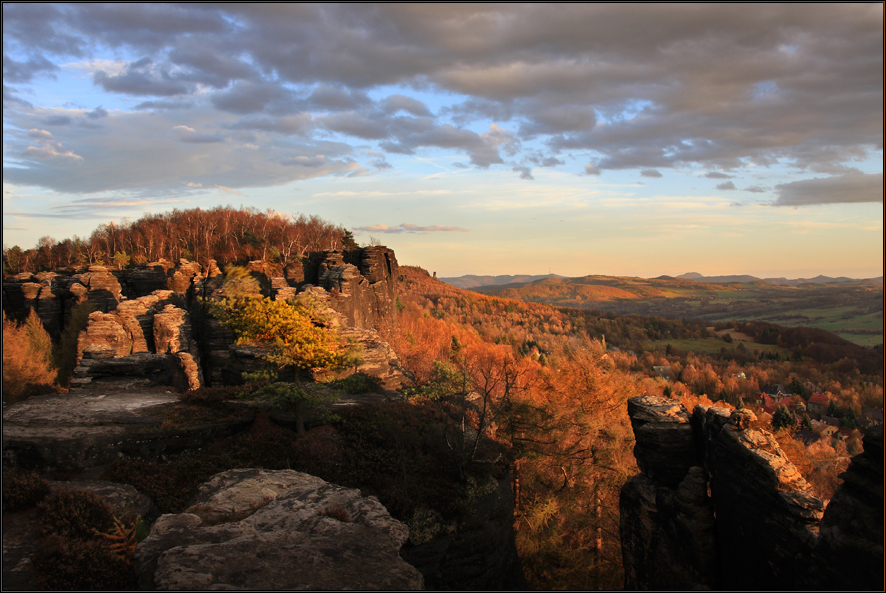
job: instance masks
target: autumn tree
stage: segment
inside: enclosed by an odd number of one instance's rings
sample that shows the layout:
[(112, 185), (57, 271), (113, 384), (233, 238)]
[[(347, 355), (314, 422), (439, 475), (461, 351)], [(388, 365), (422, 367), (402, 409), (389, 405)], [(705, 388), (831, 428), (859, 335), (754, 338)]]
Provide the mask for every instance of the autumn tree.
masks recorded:
[(37, 314), (32, 310), (24, 324), (18, 325), (7, 318), (4, 311), (2, 315), (2, 396), (4, 402), (10, 403), (34, 393), (52, 391), (56, 376), (52, 363), (52, 346), (50, 338)]
[(335, 333), (320, 325), (321, 316), (315, 303), (305, 299), (298, 301), (280, 301), (263, 297), (255, 291), (257, 284), (244, 268), (231, 267), (227, 270), (224, 290), (227, 296), (220, 301), (209, 303), (209, 311), (235, 333), (238, 344), (258, 345), (263, 349), (262, 358), (279, 370), (293, 369), (295, 381), (278, 381), (277, 370), (243, 376), (254, 385), (247, 395), (295, 412), (298, 432), (304, 433), (304, 420), (307, 409), (324, 403), (325, 399), (317, 397), (305, 387), (299, 379), (300, 374), (315, 370), (340, 368), (348, 363), (348, 346), (340, 341)]

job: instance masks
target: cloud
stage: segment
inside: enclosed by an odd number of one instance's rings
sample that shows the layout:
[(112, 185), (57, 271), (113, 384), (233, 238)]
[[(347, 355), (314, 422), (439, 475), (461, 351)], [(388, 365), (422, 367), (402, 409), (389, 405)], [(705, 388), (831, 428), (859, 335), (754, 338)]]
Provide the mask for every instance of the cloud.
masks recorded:
[[(42, 187), (64, 193), (95, 193), (107, 191), (147, 192), (151, 196), (185, 194), (193, 191), (186, 183), (201, 183), (204, 187), (221, 186), (236, 189), (251, 187), (270, 187), (326, 175), (347, 174), (360, 166), (352, 160), (353, 149), (345, 143), (282, 135), (261, 130), (217, 133), (212, 128), (226, 130), (238, 120), (233, 116), (216, 112), (205, 106), (186, 111), (120, 111), (102, 121), (102, 129), (95, 130), (73, 125), (52, 127), (48, 145), (41, 140), (43, 125), (49, 115), (87, 121), (81, 109), (23, 112), (4, 111), (4, 118), (11, 131), (3, 135), (8, 154), (19, 155), (19, 162), (6, 162), (3, 171), (4, 183)], [(126, 150), (119, 150), (121, 139), (137, 138), (138, 142), (126, 141)], [(243, 149), (246, 144), (255, 145), (256, 149)]]
[(745, 192), (746, 191), (753, 193), (764, 193), (769, 190), (766, 188), (762, 186), (756, 185), (757, 186), (752, 186), (745, 188)]
[(640, 171), (640, 175), (644, 177), (657, 178), (661, 178), (662, 174), (658, 170), (654, 169), (645, 169)]
[(778, 206), (800, 206), (825, 204), (884, 202), (883, 173), (869, 174), (856, 173), (822, 178), (814, 178), (789, 183), (776, 185), (775, 189), (778, 196), (773, 205)]
[(20, 83), (29, 82), (35, 77), (42, 73), (46, 73), (55, 78), (54, 72), (58, 70), (58, 66), (54, 64), (44, 57), (40, 55), (32, 56), (26, 61), (17, 61), (11, 58), (4, 51), (3, 60), (3, 76), (4, 82)]
[(155, 109), (159, 110), (174, 109), (187, 109), (193, 107), (193, 103), (191, 101), (183, 99), (174, 99), (170, 100), (151, 100), (142, 102), (134, 106), (134, 110), (144, 110)]
[(224, 142), (225, 138), (217, 134), (211, 134), (201, 133), (185, 125), (179, 125), (172, 128), (178, 139), (182, 142), (196, 144), (203, 144)]
[(129, 64), (121, 74), (109, 74), (103, 71), (94, 72), (93, 79), (94, 83), (109, 92), (133, 95), (164, 96), (181, 95), (186, 94), (192, 89), (189, 85), (173, 77), (166, 68), (154, 66), (150, 58), (146, 57)]
[(106, 117), (110, 114), (108, 111), (102, 108), (102, 106), (99, 106), (91, 111), (86, 113), (86, 117), (90, 119), (98, 119)]
[(28, 157), (32, 157), (40, 159), (45, 159), (59, 157), (78, 160), (82, 160), (82, 157), (70, 151), (61, 151), (55, 146), (47, 144), (39, 147), (29, 146), (24, 151), (23, 156)]
[[(308, 145), (345, 135), (391, 153), (416, 154), (427, 147), (458, 151), (475, 167), (515, 166), (507, 157), (519, 150), (545, 152), (541, 166), (564, 166), (563, 151), (591, 153), (590, 175), (605, 169), (663, 170), (667, 168), (700, 168), (708, 179), (728, 180), (736, 170), (788, 164), (813, 173), (848, 176), (850, 166), (882, 150), (883, 6), (878, 4), (765, 4), (750, 12), (739, 5), (627, 5), (588, 3), (550, 8), (539, 4), (441, 5), (336, 4), (222, 4), (4, 3), (4, 108), (30, 109), (29, 87), (14, 88), (67, 67), (89, 72), (98, 90), (142, 98), (134, 109), (169, 113), (188, 109), (190, 118), (216, 120), (215, 128), (299, 136)], [(99, 110), (37, 122), (28, 127), (58, 126), (100, 118)], [(136, 61), (104, 60), (111, 56), (138, 56)], [(276, 154), (271, 162), (279, 164), (287, 155)], [(144, 131), (130, 128), (133, 138)]]
[(357, 231), (397, 234), (402, 233), (450, 232), (469, 232), (469, 229), (465, 229), (457, 226), (443, 226), (439, 225), (421, 226), (409, 223), (402, 223), (400, 226), (390, 227), (384, 224), (379, 224), (354, 228)]
[(718, 190), (727, 191), (735, 190), (737, 189), (733, 182), (732, 181), (729, 181), (718, 184), (716, 186)]
[(599, 176), (600, 172), (599, 168), (593, 163), (588, 163), (585, 167), (585, 173), (588, 175), (595, 175)]
[(242, 115), (265, 112), (277, 115), (291, 113), (296, 110), (294, 104), (295, 97), (292, 92), (278, 83), (263, 83), (239, 82), (232, 89), (213, 94), (211, 98), (212, 104), (219, 110)]
[(392, 114), (402, 110), (414, 116), (421, 117), (430, 117), (432, 115), (425, 104), (413, 98), (398, 94), (394, 94), (386, 98), (383, 103), (385, 111)]
[(520, 178), (526, 180), (535, 180), (531, 173), (531, 169), (526, 166), (516, 166), (512, 168), (513, 171), (521, 173)]

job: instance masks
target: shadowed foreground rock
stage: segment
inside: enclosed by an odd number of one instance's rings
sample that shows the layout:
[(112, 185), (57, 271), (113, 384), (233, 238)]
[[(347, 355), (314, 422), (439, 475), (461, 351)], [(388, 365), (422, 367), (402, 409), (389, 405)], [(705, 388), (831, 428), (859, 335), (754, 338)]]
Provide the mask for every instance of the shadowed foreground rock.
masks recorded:
[(423, 587), (422, 574), (399, 557), (399, 549), (409, 536), (406, 526), (392, 518), (375, 497), (362, 497), (358, 490), (334, 485), (310, 475), (290, 470), (237, 469), (217, 474), (203, 484), (187, 510), (178, 515), (164, 515), (154, 523), (149, 536), (137, 548), (135, 560), (141, 589), (223, 589), (238, 588), (258, 590), (314, 589), (324, 590), (359, 589), (415, 590)]
[(36, 396), (10, 406), (3, 412), (3, 440), (4, 462), (27, 469), (65, 469), (69, 471), (79, 471), (106, 465), (126, 456), (152, 460), (186, 450), (198, 448), (235, 433), (253, 420), (254, 413), (249, 411), (225, 421), (179, 427), (164, 427), (162, 419), (151, 415), (152, 408), (179, 402), (177, 396), (167, 391), (109, 391), (105, 393), (85, 391), (80, 393)]
[(637, 443), (634, 452), (642, 473), (627, 482), (620, 493), (621, 533), (626, 589), (706, 589), (793, 590), (799, 589), (882, 590), (883, 579), (883, 430), (879, 428), (864, 436), (864, 453), (854, 457), (830, 504), (811, 495), (811, 488), (768, 432), (750, 428), (755, 417), (751, 411), (697, 406), (690, 417), (681, 404), (665, 397), (645, 396), (629, 399), (629, 409)]

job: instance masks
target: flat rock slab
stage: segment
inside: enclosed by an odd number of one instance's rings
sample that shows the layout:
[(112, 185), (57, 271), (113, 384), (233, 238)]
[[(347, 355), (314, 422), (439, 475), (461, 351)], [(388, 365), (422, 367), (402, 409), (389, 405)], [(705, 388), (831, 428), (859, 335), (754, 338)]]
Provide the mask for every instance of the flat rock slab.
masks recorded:
[(152, 459), (190, 447), (198, 447), (231, 434), (239, 424), (249, 422), (249, 418), (210, 425), (175, 428), (163, 427), (163, 420), (150, 414), (151, 408), (179, 401), (177, 394), (164, 390), (89, 392), (75, 391), (68, 394), (56, 394), (33, 397), (9, 406), (3, 413), (4, 460), (25, 468), (66, 468), (76, 471), (105, 465), (123, 457), (137, 457)]
[(157, 419), (137, 414), (138, 410), (162, 404), (178, 401), (178, 395), (168, 391), (137, 391), (79, 392), (75, 390), (67, 394), (55, 394), (32, 397), (8, 407), (3, 413), (4, 431), (12, 425), (21, 426), (91, 426), (113, 424), (144, 424), (159, 423)]
[(164, 515), (153, 524), (149, 537), (138, 545), (135, 559), (140, 588), (170, 590), (191, 589), (316, 590), (366, 589), (395, 590), (422, 589), (423, 575), (399, 557), (399, 549), (409, 536), (407, 527), (391, 517), (375, 497), (363, 497), (358, 490), (334, 485), (310, 475), (290, 470), (237, 469), (218, 474), (203, 484), (186, 512), (175, 515)]

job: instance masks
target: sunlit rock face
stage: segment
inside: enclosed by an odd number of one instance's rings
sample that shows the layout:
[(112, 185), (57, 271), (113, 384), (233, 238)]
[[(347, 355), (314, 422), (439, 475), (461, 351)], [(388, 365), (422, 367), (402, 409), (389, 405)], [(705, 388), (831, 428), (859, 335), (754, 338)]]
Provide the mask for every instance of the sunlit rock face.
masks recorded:
[[(182, 389), (238, 383), (241, 370), (253, 370), (247, 351), (236, 350), (233, 333), (207, 314), (204, 301), (218, 295), (224, 280), (218, 262), (210, 260), (206, 266), (183, 259), (176, 263), (165, 259), (118, 271), (96, 264), (83, 269), (10, 276), (3, 280), (3, 308), (9, 318), (22, 322), (34, 310), (51, 336), (57, 341), (74, 305), (89, 300), (96, 308), (78, 339), (78, 365), (73, 382), (74, 387), (102, 387), (170, 386)], [(398, 266), (394, 252), (384, 247), (375, 246), (345, 251), (328, 251), (309, 254), (305, 261), (293, 261), (282, 264), (263, 261), (250, 261), (246, 266), (259, 285), (263, 296), (287, 300), (306, 293), (329, 311), (333, 326), (386, 333), (396, 326)], [(390, 348), (367, 347), (367, 367), (379, 367), (386, 388), (397, 388), (396, 357), (379, 354)], [(361, 340), (372, 346), (381, 342), (377, 335)]]
[(865, 436), (865, 452), (854, 459), (830, 505), (812, 495), (810, 486), (787, 458), (770, 432), (750, 428), (755, 415), (749, 411), (697, 406), (690, 417), (682, 405), (669, 398), (646, 396), (629, 400), (629, 409), (636, 440), (635, 454), (642, 473), (627, 482), (620, 496), (622, 545), (627, 589), (763, 589), (870, 588), (882, 581), (883, 554), (882, 539), (883, 476), (882, 429)]
[(188, 589), (317, 590), (418, 590), (423, 588), (423, 578), (420, 572), (400, 558), (399, 550), (410, 534), (407, 527), (391, 517), (375, 497), (363, 497), (358, 490), (330, 484), (317, 477), (290, 470), (235, 469), (218, 474), (202, 485), (186, 511), (176, 515), (163, 515), (153, 524), (150, 535), (138, 545), (135, 560), (141, 589)]

